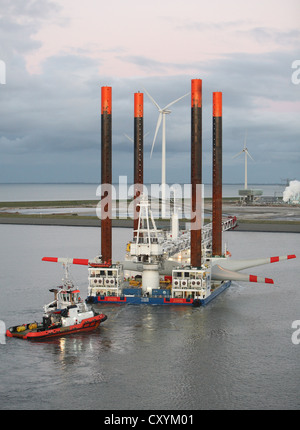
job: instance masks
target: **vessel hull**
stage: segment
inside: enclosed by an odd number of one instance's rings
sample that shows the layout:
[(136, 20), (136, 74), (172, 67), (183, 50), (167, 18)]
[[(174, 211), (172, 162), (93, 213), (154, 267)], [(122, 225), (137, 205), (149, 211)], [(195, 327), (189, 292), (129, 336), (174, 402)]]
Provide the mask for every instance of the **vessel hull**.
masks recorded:
[(103, 304), (103, 305), (107, 304), (124, 305), (122, 304), (141, 305), (141, 304), (148, 305), (153, 305), (176, 306), (199, 306), (206, 305), (225, 290), (231, 285), (231, 281), (226, 281), (219, 287), (215, 290), (206, 298), (193, 300), (193, 299), (159, 297), (127, 296), (88, 296), (87, 299), (88, 303), (99, 304), (97, 305)]
[[(66, 327), (62, 327), (43, 329), (35, 329), (31, 330), (28, 328), (21, 332), (17, 332), (16, 327), (12, 327), (6, 330), (6, 337), (15, 337), (23, 339), (32, 340), (41, 340), (50, 338), (58, 336), (63, 336), (76, 333), (83, 332), (87, 332), (92, 331), (98, 328), (101, 323), (107, 319), (107, 315), (101, 314), (90, 318), (84, 319), (81, 323), (72, 325)], [(31, 324), (27, 324), (26, 327), (27, 327)]]

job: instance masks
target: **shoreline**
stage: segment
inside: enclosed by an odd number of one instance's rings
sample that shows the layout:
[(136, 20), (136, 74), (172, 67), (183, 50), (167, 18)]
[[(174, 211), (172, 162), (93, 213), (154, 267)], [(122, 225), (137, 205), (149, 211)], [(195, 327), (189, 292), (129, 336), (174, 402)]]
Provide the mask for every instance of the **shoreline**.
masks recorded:
[[(0, 224), (21, 225), (35, 225), (50, 226), (93, 227), (101, 227), (101, 220), (95, 217), (65, 217), (65, 218), (58, 216), (39, 216), (33, 217), (28, 215), (2, 216), (0, 218)], [(232, 231), (257, 232), (283, 232), (300, 233), (300, 222), (287, 221), (287, 222), (282, 221), (260, 220), (252, 220), (248, 222), (245, 220), (238, 220), (238, 226)], [(112, 219), (112, 228), (133, 228), (133, 219)], [(158, 228), (167, 228), (170, 224), (170, 220), (156, 219), (155, 222)], [(179, 220), (180, 228), (185, 228), (186, 220)]]
[[(101, 227), (101, 220), (96, 216), (95, 209), (99, 202), (95, 200), (79, 200), (59, 201), (34, 201), (12, 202), (0, 202), (0, 224), (23, 225), (71, 226), (88, 227)], [(300, 233), (300, 205), (293, 206), (284, 204), (276, 205), (260, 205), (256, 204), (246, 205), (241, 205), (237, 204), (237, 200), (233, 198), (223, 198), (223, 216), (236, 216), (238, 225), (233, 231), (262, 232), (285, 232)], [(112, 219), (112, 227), (117, 228), (133, 228), (133, 219), (126, 216)], [(205, 198), (204, 201), (205, 224), (211, 221), (212, 207), (212, 202), (211, 198)], [(155, 218), (155, 222), (158, 228), (168, 228), (170, 225), (170, 219)], [(115, 209), (127, 210), (130, 201), (126, 200), (118, 200), (114, 202)], [(189, 220), (182, 217), (179, 221), (180, 228), (185, 229)], [(38, 213), (38, 209), (51, 211), (48, 213)], [(30, 213), (21, 213), (25, 210)], [(85, 215), (81, 214), (85, 210)], [(158, 206), (156, 201), (156, 210)]]

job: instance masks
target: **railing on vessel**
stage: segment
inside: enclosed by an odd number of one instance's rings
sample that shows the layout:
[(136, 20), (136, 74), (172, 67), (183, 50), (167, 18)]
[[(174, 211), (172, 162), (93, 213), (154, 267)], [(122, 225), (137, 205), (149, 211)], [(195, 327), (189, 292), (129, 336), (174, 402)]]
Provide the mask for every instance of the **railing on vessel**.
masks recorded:
[[(162, 244), (163, 252), (169, 257), (181, 251), (190, 247), (190, 231), (186, 230), (181, 232), (176, 240), (172, 240), (172, 238), (163, 240), (161, 246)], [(209, 245), (212, 240), (212, 223), (208, 223), (203, 226), (202, 231), (202, 245), (206, 247)], [(227, 231), (233, 229), (237, 226), (237, 217), (230, 217), (222, 219), (222, 231)]]

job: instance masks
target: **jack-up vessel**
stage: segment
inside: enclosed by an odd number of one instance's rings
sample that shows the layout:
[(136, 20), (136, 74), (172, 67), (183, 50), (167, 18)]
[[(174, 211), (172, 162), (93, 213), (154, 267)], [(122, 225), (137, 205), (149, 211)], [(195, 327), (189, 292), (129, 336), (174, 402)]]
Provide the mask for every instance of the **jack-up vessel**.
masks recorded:
[[(100, 305), (113, 304), (182, 305), (196, 307), (207, 304), (230, 286), (232, 281), (241, 281), (274, 284), (272, 279), (241, 273), (240, 270), (267, 264), (295, 258), (295, 255), (245, 260), (233, 260), (229, 251), (225, 250), (222, 256), (212, 256), (211, 248), (212, 244), (212, 224), (206, 224), (202, 230), (202, 250), (203, 262), (201, 267), (192, 266), (190, 260), (190, 230), (179, 230), (176, 216), (172, 215), (172, 227), (170, 231), (157, 230), (150, 208), (149, 200), (142, 196), (140, 204), (138, 231), (134, 231), (133, 240), (127, 244), (125, 257), (124, 261), (114, 264), (102, 260), (101, 255), (92, 259), (44, 257), (43, 261), (83, 265), (88, 266), (88, 290), (87, 303)], [(238, 223), (235, 217), (223, 218), (222, 225), (223, 231), (234, 229)]]
[[(271, 279), (239, 272), (244, 269), (283, 260), (295, 258), (295, 255), (249, 260), (232, 260), (227, 249), (223, 250), (222, 243), (223, 232), (237, 227), (236, 217), (223, 218), (222, 209), (222, 92), (213, 92), (213, 170), (212, 223), (204, 225), (204, 212), (202, 180), (202, 79), (192, 79), (191, 86), (191, 200), (190, 217), (191, 227), (187, 230), (180, 230), (177, 210), (171, 214), (171, 228), (168, 232), (157, 229), (150, 207), (149, 201), (143, 190), (143, 93), (135, 93), (134, 98), (134, 199), (133, 240), (127, 244), (125, 260), (120, 263), (112, 264), (112, 102), (112, 87), (102, 87), (101, 136), (101, 256), (91, 259), (69, 259), (69, 263), (88, 265), (88, 293), (87, 302), (94, 304), (138, 304), (198, 306), (206, 304), (229, 287), (232, 281), (259, 282), (273, 284)], [(59, 258), (44, 257), (43, 261), (63, 261)], [(162, 175), (162, 188), (166, 185)], [(166, 201), (162, 198), (161, 204), (165, 205)], [(155, 138), (159, 127), (158, 121)]]

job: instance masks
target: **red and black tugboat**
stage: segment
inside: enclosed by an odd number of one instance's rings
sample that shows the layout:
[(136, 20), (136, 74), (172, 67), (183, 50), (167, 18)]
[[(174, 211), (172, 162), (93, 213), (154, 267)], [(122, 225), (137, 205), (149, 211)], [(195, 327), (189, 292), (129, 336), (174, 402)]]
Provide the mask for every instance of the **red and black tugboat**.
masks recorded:
[(94, 330), (99, 327), (100, 323), (104, 322), (108, 317), (103, 314), (96, 314), (90, 305), (86, 304), (79, 296), (80, 292), (68, 277), (68, 273), (67, 266), (65, 266), (67, 275), (62, 286), (50, 290), (54, 295), (54, 301), (44, 306), (44, 313), (42, 322), (32, 322), (11, 327), (6, 330), (6, 337), (16, 337), (31, 340), (41, 340), (53, 337), (58, 336), (81, 332), (88, 332)]

